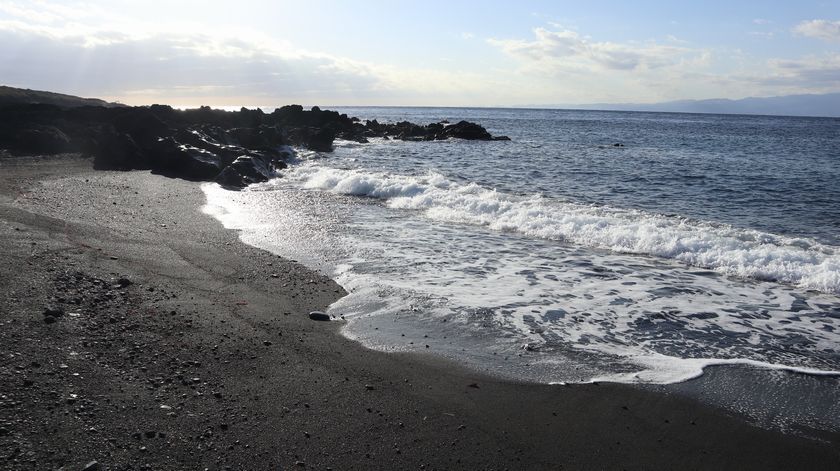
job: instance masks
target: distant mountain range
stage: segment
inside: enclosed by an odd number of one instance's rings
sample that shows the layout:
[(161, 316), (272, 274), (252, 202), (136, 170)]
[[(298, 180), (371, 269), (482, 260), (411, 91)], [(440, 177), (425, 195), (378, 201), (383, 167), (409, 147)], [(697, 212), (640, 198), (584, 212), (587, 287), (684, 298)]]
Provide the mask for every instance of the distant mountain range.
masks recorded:
[(649, 104), (636, 104), (632, 103), (614, 104), (601, 103), (580, 105), (553, 105), (549, 108), (630, 111), (674, 112), (699, 113), (732, 114), (831, 117), (840, 117), (840, 93), (830, 93), (828, 94), (814, 94), (792, 95), (772, 97), (751, 97), (737, 100), (725, 99), (683, 100)]
[[(771, 97), (752, 97), (734, 100), (729, 99), (682, 100), (657, 103), (612, 103), (537, 105), (524, 105), (525, 108), (548, 108), (617, 111), (679, 112), (693, 113), (765, 115), (831, 117), (840, 117), (840, 92), (827, 94), (808, 94)], [(41, 103), (67, 107), (90, 106), (116, 107), (127, 106), (120, 103), (115, 103), (93, 98), (85, 98), (58, 93), (10, 87), (0, 85), (0, 105)]]
[(113, 107), (126, 106), (118, 103), (113, 103), (98, 99), (90, 98), (83, 98), (75, 96), (51, 92), (17, 88), (5, 86), (0, 86), (0, 106), (12, 104), (49, 104), (64, 107), (94, 106)]

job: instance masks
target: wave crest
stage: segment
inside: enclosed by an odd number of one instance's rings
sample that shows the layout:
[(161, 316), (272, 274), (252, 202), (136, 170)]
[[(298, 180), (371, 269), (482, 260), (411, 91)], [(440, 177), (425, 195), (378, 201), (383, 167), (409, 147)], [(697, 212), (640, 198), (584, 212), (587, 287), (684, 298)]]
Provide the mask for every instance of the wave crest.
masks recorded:
[(588, 205), (543, 197), (539, 195), (517, 196), (482, 187), (474, 183), (461, 184), (434, 172), (419, 176), (411, 176), (334, 168), (312, 165), (302, 165), (288, 170), (286, 177), (295, 180), (305, 188), (382, 199), (390, 208), (420, 211), (431, 219), (462, 224), (482, 225), (496, 231), (515, 232), (531, 237), (562, 241), (582, 246), (619, 252), (667, 258), (694, 266), (712, 269), (727, 275), (767, 281), (776, 281), (836, 294), (840, 293), (840, 257), (836, 248), (807, 239), (788, 237), (714, 223), (648, 213), (641, 211)]

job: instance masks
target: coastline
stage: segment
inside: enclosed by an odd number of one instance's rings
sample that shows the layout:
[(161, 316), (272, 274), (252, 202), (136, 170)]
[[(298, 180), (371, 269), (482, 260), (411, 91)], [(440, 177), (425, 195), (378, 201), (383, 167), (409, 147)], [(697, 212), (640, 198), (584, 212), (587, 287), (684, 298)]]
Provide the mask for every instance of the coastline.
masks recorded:
[[(344, 293), (334, 282), (295, 263), (241, 243), (237, 235), (200, 210), (204, 196), (198, 184), (139, 172), (92, 171), (89, 159), (63, 158), (0, 158), (0, 215), (3, 330), (0, 335), (4, 348), (0, 453), (12, 469), (35, 464), (78, 469), (94, 459), (110, 470), (147, 463), (151, 469), (210, 468), (250, 469), (256, 462), (285, 469), (302, 464), (311, 469), (540, 469), (834, 469), (840, 462), (840, 437), (833, 433), (820, 442), (755, 427), (723, 411), (680, 395), (616, 384), (555, 386), (516, 383), (490, 378), (429, 355), (376, 353), (338, 335), (339, 323), (310, 322), (307, 312), (324, 308)], [(42, 311), (56, 296), (70, 298), (87, 295), (52, 324), (44, 324)], [(117, 284), (121, 276), (132, 283), (110, 289), (95, 279)]]

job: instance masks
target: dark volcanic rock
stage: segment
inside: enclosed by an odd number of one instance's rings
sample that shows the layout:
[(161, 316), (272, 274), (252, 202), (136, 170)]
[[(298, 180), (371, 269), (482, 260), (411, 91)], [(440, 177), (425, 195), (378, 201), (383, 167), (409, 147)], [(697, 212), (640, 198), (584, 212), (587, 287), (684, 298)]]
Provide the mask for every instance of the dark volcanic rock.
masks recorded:
[(203, 107), (187, 110), (177, 110), (165, 105), (109, 108), (94, 106), (67, 108), (37, 104), (0, 106), (0, 149), (7, 149), (14, 155), (36, 155), (77, 152), (93, 156), (95, 169), (148, 170), (167, 176), (200, 181), (215, 181), (229, 188), (239, 188), (274, 177), (294, 155), (289, 144), (321, 152), (331, 152), (336, 138), (366, 143), (370, 137), (391, 138), (413, 141), (443, 140), (452, 138), (478, 140), (508, 139), (503, 137), (494, 138), (480, 125), (462, 120), (453, 126), (444, 121), (423, 126), (406, 121), (384, 124), (374, 120), (362, 123), (356, 118), (317, 107), (305, 110), (299, 105), (289, 105), (274, 110), (271, 114), (243, 108), (237, 113)]
[(422, 126), (406, 121), (389, 124), (380, 123), (376, 120), (366, 121), (364, 136), (371, 137), (388, 137), (401, 140), (414, 141), (447, 140), (452, 138), (470, 140), (510, 140), (505, 136), (494, 137), (483, 127), (473, 122), (461, 121), (453, 125), (445, 121)]
[(190, 180), (197, 180), (202, 181), (211, 180), (217, 176), (222, 169), (222, 162), (220, 157), (215, 153), (196, 147), (180, 143), (171, 137), (160, 139), (155, 147), (153, 170), (159, 173), (169, 176), (174, 176)]
[(17, 149), (24, 149), (35, 153), (44, 154), (55, 154), (73, 151), (69, 137), (63, 132), (55, 126), (43, 125), (37, 125), (30, 128), (21, 130), (17, 135), (17, 141), (14, 147)]
[(485, 128), (475, 123), (465, 121), (461, 121), (456, 124), (447, 126), (436, 136), (436, 139), (440, 139), (455, 138), (471, 140), (492, 140), (492, 136), (487, 132)]
[(222, 186), (233, 188), (242, 188), (253, 183), (263, 182), (275, 176), (275, 171), (285, 167), (285, 163), (281, 161), (273, 163), (266, 157), (257, 155), (253, 156), (244, 155), (239, 157), (222, 171), (214, 180)]
[(132, 281), (125, 277), (121, 277), (117, 280), (117, 284), (121, 287), (126, 287), (132, 285), (133, 283)]
[(289, 130), (289, 142), (294, 145), (303, 146), (311, 150), (325, 152), (329, 152), (333, 150), (333, 142), (336, 137), (336, 133), (332, 129), (307, 126), (305, 127), (300, 127)]
[(101, 464), (96, 461), (92, 461), (88, 463), (82, 469), (82, 471), (100, 471), (103, 469)]
[(286, 144), (282, 130), (275, 126), (262, 125), (255, 128), (235, 128), (228, 130), (229, 135), (239, 143), (243, 147), (256, 150), (270, 150)]
[(319, 311), (313, 311), (309, 313), (309, 317), (311, 320), (320, 321), (329, 321), (330, 319), (329, 315), (323, 312)]
[(128, 170), (133, 169), (146, 169), (151, 167), (148, 157), (129, 134), (117, 132), (113, 126), (104, 126), (88, 145), (94, 157), (94, 167), (98, 169)]
[(133, 140), (143, 146), (147, 147), (154, 144), (159, 138), (169, 136), (173, 134), (173, 130), (150, 110), (145, 108), (140, 108), (135, 111), (129, 111), (134, 109), (121, 110), (114, 120), (114, 125), (119, 132), (125, 133), (132, 137)]
[(64, 315), (64, 311), (61, 307), (55, 306), (47, 306), (43, 312), (44, 317), (50, 317), (55, 318), (60, 317)]

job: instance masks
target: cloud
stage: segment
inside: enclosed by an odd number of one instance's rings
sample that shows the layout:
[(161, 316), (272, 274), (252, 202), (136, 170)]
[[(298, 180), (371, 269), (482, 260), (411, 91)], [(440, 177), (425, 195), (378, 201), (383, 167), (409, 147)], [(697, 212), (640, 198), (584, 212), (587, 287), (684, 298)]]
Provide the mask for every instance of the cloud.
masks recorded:
[(598, 41), (566, 29), (551, 30), (536, 28), (533, 39), (489, 40), (491, 44), (521, 64), (520, 73), (539, 83), (547, 90), (556, 90), (572, 98), (567, 103), (604, 102), (653, 102), (688, 98), (741, 98), (745, 96), (768, 96), (788, 94), (837, 92), (840, 81), (840, 54), (815, 55), (788, 59), (759, 59), (742, 53), (732, 57), (732, 50), (697, 48), (669, 37), (662, 43), (652, 41), (636, 42), (616, 42)]
[(118, 99), (137, 104), (148, 103), (152, 101), (194, 105), (213, 100), (212, 105), (247, 104), (258, 105), (294, 102), (330, 104), (357, 103), (403, 104), (437, 99), (440, 103), (464, 104), (455, 100), (474, 99), (491, 85), (470, 74), (420, 69), (411, 70), (364, 62), (296, 48), (290, 43), (254, 34), (219, 35), (187, 30), (183, 32), (151, 31), (102, 30), (78, 24), (0, 20), (0, 76), (6, 84)]
[(837, 91), (837, 85), (840, 81), (840, 54), (828, 54), (820, 56), (809, 56), (804, 58), (792, 60), (785, 60), (777, 59), (769, 61), (770, 73), (759, 81), (766, 85), (780, 85), (811, 89), (815, 91)]
[(0, 6), (0, 12), (10, 17), (15, 17), (30, 23), (45, 24), (43, 23), (53, 24), (62, 23), (70, 21), (79, 21), (87, 18), (102, 17), (105, 12), (97, 6), (87, 3), (78, 3), (69, 2), (66, 4), (61, 4), (42, 2), (32, 2), (4, 1)]
[[(252, 28), (225, 27), (222, 32), (174, 15), (149, 24), (119, 14), (124, 9), (102, 8), (70, 0), (59, 3), (19, 0), (0, 1), (0, 79), (4, 84), (120, 100), (131, 104), (166, 103), (181, 105), (273, 105), (293, 102), (324, 105), (360, 104), (383, 105), (509, 105), (527, 103), (648, 102), (687, 98), (736, 97), (838, 90), (840, 61), (836, 55), (767, 60), (744, 53), (735, 57), (726, 48), (708, 49), (669, 35), (660, 41), (601, 41), (567, 26), (549, 23), (526, 38), (477, 40), (485, 35), (462, 32), (463, 48), (479, 55), (492, 51), (499, 56), (494, 63), (461, 60), (456, 55), (451, 62), (437, 61), (429, 67), (388, 65), (389, 56), (367, 61), (305, 49), (284, 37), (281, 28), (266, 34)], [(797, 34), (828, 38), (836, 23), (814, 20), (797, 25)]]
[(747, 34), (751, 36), (760, 38), (771, 39), (775, 36), (775, 32), (769, 31), (770, 32), (764, 31), (749, 31)]
[(829, 41), (840, 41), (840, 21), (835, 21), (816, 19), (814, 20), (804, 21), (796, 25), (793, 29), (793, 33), (803, 36)]
[(566, 30), (551, 31), (544, 28), (535, 28), (533, 40), (505, 39), (507, 40), (491, 39), (487, 41), (510, 56), (526, 64), (530, 69), (550, 74), (575, 72), (612, 71), (635, 71), (656, 69), (675, 64), (696, 52), (684, 47), (658, 44), (653, 42), (625, 43), (603, 42), (593, 41), (574, 31)]
[(238, 39), (228, 40), (199, 35), (158, 35), (151, 37), (129, 37), (118, 33), (104, 32), (93, 34), (59, 34), (45, 29), (15, 28), (8, 24), (0, 24), (0, 74), (5, 80), (47, 89), (78, 90), (89, 94), (132, 95), (137, 90), (158, 90), (160, 94), (167, 90), (180, 92), (210, 90), (215, 94), (232, 94), (265, 95), (273, 92), (279, 95), (310, 95), (331, 86), (333, 82), (352, 83), (355, 89), (370, 90), (382, 85), (363, 68), (325, 56), (298, 54), (282, 54), (269, 48), (244, 43)]
[(732, 97), (755, 96), (778, 96), (790, 94), (806, 94), (835, 93), (839, 91), (838, 86), (840, 82), (840, 54), (834, 54), (815, 55), (794, 59), (771, 59), (754, 65), (747, 69), (729, 74), (722, 74), (706, 77), (706, 82), (720, 89), (726, 89), (734, 91)]

